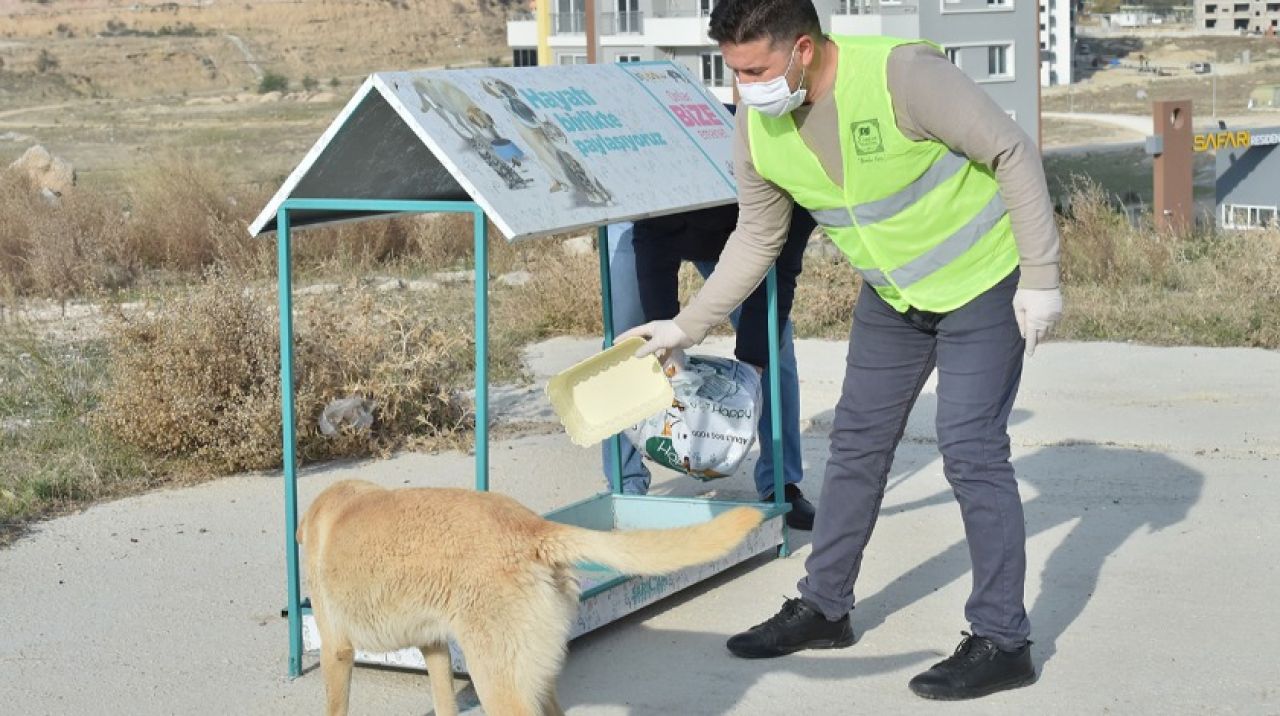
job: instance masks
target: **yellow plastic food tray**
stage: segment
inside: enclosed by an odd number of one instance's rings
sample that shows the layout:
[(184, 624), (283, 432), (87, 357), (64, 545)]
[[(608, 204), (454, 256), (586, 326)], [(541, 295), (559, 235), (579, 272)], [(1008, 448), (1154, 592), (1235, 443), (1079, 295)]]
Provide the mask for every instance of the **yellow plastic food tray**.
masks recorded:
[(548, 382), (546, 391), (553, 408), (574, 444), (585, 447), (592, 445), (669, 407), (673, 399), (673, 391), (657, 359), (652, 355), (638, 359), (633, 355), (644, 342), (643, 338), (633, 338), (622, 342), (559, 373)]

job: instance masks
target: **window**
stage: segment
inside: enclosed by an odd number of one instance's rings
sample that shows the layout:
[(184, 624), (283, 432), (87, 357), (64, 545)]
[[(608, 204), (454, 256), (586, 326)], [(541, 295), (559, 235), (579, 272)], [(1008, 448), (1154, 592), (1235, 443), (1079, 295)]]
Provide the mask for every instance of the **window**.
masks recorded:
[(1228, 204), (1223, 206), (1223, 223), (1227, 228), (1240, 229), (1254, 229), (1275, 227), (1277, 218), (1277, 208), (1264, 206), (1232, 205)]
[(699, 0), (699, 16), (704, 17), (709, 17), (714, 6), (714, 0)]
[(537, 66), (538, 62), (537, 53), (537, 49), (517, 48), (513, 50), (513, 67), (526, 67)]
[(1010, 45), (993, 45), (988, 47), (988, 72), (989, 76), (1003, 78), (1011, 76), (1009, 59), (1010, 51)]
[(581, 54), (575, 54), (565, 53), (560, 55), (558, 60), (560, 65), (564, 65), (587, 64), (587, 56), (585, 53)]
[(621, 63), (641, 62), (641, 57), (637, 54), (621, 54), (616, 57), (616, 62)]
[(579, 34), (585, 32), (585, 15), (584, 0), (556, 0), (556, 7), (552, 17), (554, 34)]
[(616, 0), (616, 8), (617, 12), (615, 32), (623, 34), (639, 34), (643, 32), (642, 25), (643, 16), (639, 8), (639, 0)]
[(946, 57), (952, 64), (958, 67), (960, 66), (959, 48), (945, 48)]
[(1205, 29), (1215, 29), (1217, 21), (1216, 19), (1205, 19)]
[(1011, 5), (1011, 0), (987, 0), (988, 7), (1007, 7)]
[(701, 56), (701, 75), (703, 83), (709, 87), (722, 87), (727, 86), (725, 82), (725, 69), (723, 57), (720, 53), (703, 53)]
[(1212, 13), (1217, 11), (1217, 4), (1205, 4), (1205, 13)]

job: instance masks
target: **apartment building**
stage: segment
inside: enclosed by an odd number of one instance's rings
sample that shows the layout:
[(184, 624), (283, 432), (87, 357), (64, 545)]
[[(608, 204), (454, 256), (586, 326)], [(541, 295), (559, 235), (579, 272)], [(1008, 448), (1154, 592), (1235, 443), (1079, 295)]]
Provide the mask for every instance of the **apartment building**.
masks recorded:
[[(1037, 19), (1040, 8), (1028, 0), (815, 0), (825, 31), (836, 34), (872, 34), (929, 39), (943, 46), (949, 58), (993, 97), (1033, 138), (1039, 138), (1039, 107), (1040, 57)], [(725, 102), (731, 100), (733, 79), (714, 43), (706, 36), (714, 0), (597, 0), (599, 47), (598, 62), (671, 60), (683, 63)], [(551, 3), (551, 26), (548, 42), (554, 63), (563, 64), (587, 62), (585, 0), (545, 0)], [(537, 64), (538, 31), (536, 21), (530, 16), (508, 21), (508, 40), (516, 66)]]
[(1280, 30), (1280, 0), (1196, 0), (1195, 9), (1195, 23), (1197, 28), (1210, 32), (1262, 34), (1274, 34)]
[(1076, 0), (1039, 0), (1040, 16), (1039, 22), (1041, 63), (1040, 84), (1045, 87), (1073, 83), (1072, 70), (1075, 47), (1074, 9)]

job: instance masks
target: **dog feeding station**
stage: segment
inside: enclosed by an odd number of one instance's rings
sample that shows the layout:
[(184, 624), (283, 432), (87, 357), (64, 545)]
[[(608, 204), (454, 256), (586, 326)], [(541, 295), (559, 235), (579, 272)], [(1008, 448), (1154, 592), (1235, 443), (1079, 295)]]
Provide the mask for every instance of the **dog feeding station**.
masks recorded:
[[(599, 245), (604, 341), (611, 346), (614, 335), (606, 224), (734, 203), (737, 191), (731, 172), (732, 116), (686, 70), (670, 61), (627, 64), (378, 73), (369, 77), (250, 226), (251, 235), (274, 231), (277, 237), (283, 430), (283, 458), (290, 677), (301, 675), (303, 652), (319, 649), (319, 632), (301, 594), (299, 555), (292, 328), (291, 247), (294, 231), (308, 227), (418, 213), (463, 213), (473, 217), (475, 262), (475, 489), (489, 490), (488, 319), (488, 218), (510, 242), (595, 228)], [(549, 520), (599, 530), (668, 528), (700, 523), (739, 505), (761, 509), (767, 518), (733, 553), (717, 561), (661, 577), (634, 577), (586, 564), (576, 570), (583, 588), (572, 638), (607, 624), (769, 549), (787, 554), (780, 419), (773, 411), (774, 503), (622, 495), (620, 436), (610, 437), (613, 471), (611, 491), (546, 513)], [(774, 406), (779, 405), (777, 278), (771, 271), (767, 280), (769, 333), (768, 389)], [(423, 657), (416, 648), (393, 653), (356, 652), (356, 663), (425, 669)], [(454, 668), (464, 674), (466, 662), (454, 647)]]

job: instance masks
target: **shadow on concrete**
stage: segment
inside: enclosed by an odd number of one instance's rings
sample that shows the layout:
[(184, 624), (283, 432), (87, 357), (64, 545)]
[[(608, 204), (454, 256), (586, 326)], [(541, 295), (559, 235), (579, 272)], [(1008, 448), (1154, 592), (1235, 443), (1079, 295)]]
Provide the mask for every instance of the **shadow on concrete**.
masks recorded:
[[(1088, 444), (1045, 446), (1012, 461), (1024, 496), (1024, 515), (1028, 542), (1041, 533), (1074, 523), (1048, 558), (1039, 577), (1040, 589), (1034, 603), (1028, 605), (1036, 661), (1043, 665), (1054, 657), (1057, 641), (1088, 606), (1108, 558), (1129, 539), (1143, 530), (1155, 533), (1183, 521), (1203, 493), (1204, 475), (1167, 455), (1135, 449)], [(959, 541), (938, 554), (923, 560), (874, 593), (859, 599), (853, 618), (858, 635), (881, 626), (889, 615), (909, 606), (947, 584), (971, 573), (967, 542)], [(955, 504), (953, 493), (947, 488), (927, 498), (893, 506), (883, 514), (894, 515), (938, 505)], [(936, 396), (924, 393), (915, 406), (916, 416), (932, 417), (936, 411)], [(913, 476), (914, 470), (890, 473), (886, 492)], [(1016, 408), (1011, 417), (1011, 426), (1032, 418), (1030, 412)], [(829, 432), (830, 414), (825, 413), (814, 421), (815, 426)], [(1028, 574), (1028, 582), (1034, 583), (1036, 575)], [(960, 520), (958, 506), (953, 519)]]

